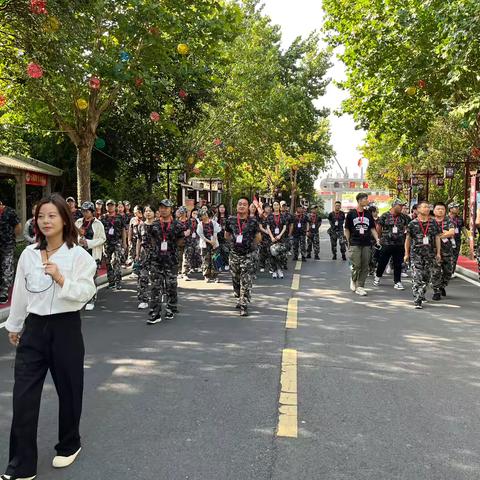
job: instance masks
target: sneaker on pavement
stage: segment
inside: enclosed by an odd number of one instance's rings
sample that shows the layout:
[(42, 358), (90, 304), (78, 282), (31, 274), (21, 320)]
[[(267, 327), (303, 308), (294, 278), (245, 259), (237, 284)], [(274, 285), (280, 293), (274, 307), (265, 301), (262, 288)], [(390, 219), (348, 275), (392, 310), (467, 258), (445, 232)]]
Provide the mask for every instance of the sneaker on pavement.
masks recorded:
[(357, 289), (355, 291), (356, 294), (362, 296), (367, 296), (367, 294), (366, 290), (362, 287), (357, 287)]
[(307, 258), (306, 257), (302, 257), (301, 261), (304, 262), (308, 261), (307, 260)]
[(93, 303), (87, 303), (85, 306), (85, 310), (88, 311), (92, 311), (95, 307), (95, 303), (91, 302)]
[(408, 278), (408, 274), (406, 272), (402, 272), (401, 275), (402, 278)]
[(241, 306), (240, 309), (240, 316), (244, 317), (248, 316), (248, 311), (246, 306)]
[(272, 274), (272, 278), (276, 279), (277, 277), (277, 272), (273, 272)]
[(9, 475), (5, 474), (4, 474), (0, 476), (0, 480), (34, 480), (36, 477), (36, 475), (35, 475), (28, 477), (13, 477)]
[(4, 295), (0, 296), (0, 304), (4, 304), (8, 303), (8, 295)]
[(441, 295), (444, 297), (446, 296), (446, 292), (445, 288), (442, 287), (440, 291)]
[(115, 290), (117, 290), (117, 291), (122, 289), (122, 288), (121, 284), (119, 284), (115, 286)]
[(344, 255), (342, 255), (342, 261), (346, 261), (347, 259), (348, 258)]
[(109, 289), (113, 289), (115, 288), (115, 284), (113, 282), (112, 284), (108, 284), (107, 288)]
[(265, 268), (260, 268), (260, 272), (262, 273), (265, 272)]
[(320, 260), (320, 257), (317, 255), (315, 255), (314, 259), (316, 260)]
[(241, 309), (241, 303), (239, 302), (238, 301), (235, 307), (237, 310)]
[(70, 466), (76, 459), (81, 450), (81, 448), (79, 448), (75, 453), (69, 456), (62, 456), (58, 455), (53, 458), (52, 465), (55, 468), (64, 468)]
[(337, 260), (337, 256), (335, 255), (333, 255), (332, 258), (332, 260)]
[(416, 300), (414, 303), (415, 310), (416, 309), (423, 309), (422, 302), (421, 300)]
[(149, 319), (148, 319), (146, 323), (149, 325), (157, 324), (158, 323), (162, 322), (161, 314), (160, 313), (156, 313), (156, 314), (151, 315)]
[(170, 308), (168, 308), (166, 309), (165, 318), (168, 319), (173, 319), (175, 314), (174, 313)]
[(374, 277), (373, 284), (374, 286), (378, 286), (380, 285), (381, 277), (379, 277), (375, 275)]
[(352, 278), (350, 281), (350, 287), (351, 291), (355, 292), (357, 288), (357, 284)]
[(229, 271), (230, 269), (228, 265), (227, 265), (223, 268), (225, 268), (225, 271)]
[(283, 279), (284, 277), (283, 271), (280, 269), (279, 268), (277, 272), (278, 278)]
[(138, 309), (147, 309), (149, 305), (147, 302), (142, 302), (138, 305)]
[(401, 282), (397, 282), (396, 284), (395, 282), (394, 288), (400, 290), (404, 290), (405, 288)]
[(435, 292), (432, 297), (432, 300), (437, 301), (441, 300), (441, 293), (439, 292)]
[(183, 276), (183, 280), (185, 281), (189, 281), (191, 280), (189, 276), (187, 275), (189, 274), (184, 274)]

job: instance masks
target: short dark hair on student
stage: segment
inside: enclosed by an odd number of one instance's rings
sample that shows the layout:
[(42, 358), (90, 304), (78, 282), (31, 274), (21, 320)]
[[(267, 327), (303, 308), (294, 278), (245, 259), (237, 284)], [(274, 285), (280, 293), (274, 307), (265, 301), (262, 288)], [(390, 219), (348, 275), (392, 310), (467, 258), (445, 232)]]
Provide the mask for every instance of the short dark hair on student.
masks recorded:
[(430, 206), (430, 202), (429, 202), (426, 200), (422, 200), (418, 202), (416, 206), (418, 208), (420, 205), (425, 204), (429, 206)]
[[(51, 203), (57, 208), (64, 224), (63, 231), (63, 241), (67, 244), (68, 248), (71, 248), (78, 244), (78, 231), (75, 225), (69, 206), (63, 197), (59, 194), (55, 193), (47, 197), (42, 198), (37, 204), (35, 214), (35, 224), (38, 225), (38, 218), (40, 210), (43, 205)], [(37, 226), (37, 236), (38, 242), (37, 249), (46, 249), (47, 245), (47, 241), (45, 236)]]
[(336, 201), (335, 204), (340, 204), (341, 206), (341, 201)]
[(247, 204), (250, 204), (250, 199), (248, 197), (245, 196), (239, 197), (237, 201), (237, 205), (239, 201), (241, 200), (245, 200), (249, 203)]
[(447, 207), (445, 203), (443, 202), (437, 202), (434, 204), (434, 208), (438, 206), (441, 206), (445, 208), (446, 210), (447, 208)]
[(363, 199), (366, 198), (368, 198), (368, 194), (366, 193), (361, 193), (363, 192), (356, 194), (356, 201), (358, 202)]

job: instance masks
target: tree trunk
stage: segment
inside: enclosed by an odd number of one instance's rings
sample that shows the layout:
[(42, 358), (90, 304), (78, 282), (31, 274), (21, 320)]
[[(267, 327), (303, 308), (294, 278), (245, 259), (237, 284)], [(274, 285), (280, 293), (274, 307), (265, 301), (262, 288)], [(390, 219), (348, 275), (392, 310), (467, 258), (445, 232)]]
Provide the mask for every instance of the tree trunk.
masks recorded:
[(82, 139), (82, 140), (77, 147), (77, 191), (78, 203), (79, 205), (85, 201), (91, 201), (91, 161), (94, 138), (86, 140)]

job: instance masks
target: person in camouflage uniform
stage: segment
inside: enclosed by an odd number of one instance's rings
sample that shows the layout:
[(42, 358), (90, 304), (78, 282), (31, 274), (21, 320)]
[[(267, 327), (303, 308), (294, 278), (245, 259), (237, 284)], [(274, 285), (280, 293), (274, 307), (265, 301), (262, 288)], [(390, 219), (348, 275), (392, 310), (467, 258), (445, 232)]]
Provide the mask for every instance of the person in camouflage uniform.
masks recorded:
[(320, 248), (320, 241), (319, 232), (322, 221), (318, 214), (318, 208), (316, 205), (312, 205), (310, 215), (308, 216), (309, 226), (309, 233), (307, 236), (307, 258), (311, 258), (312, 250), (313, 248), (314, 258), (315, 260), (319, 260)]
[(134, 208), (134, 214), (129, 223), (129, 226), (127, 234), (129, 249), (129, 253), (127, 263), (132, 264), (137, 256), (137, 242), (139, 234), (138, 230), (140, 225), (143, 221), (144, 208), (137, 204)]
[(381, 248), (374, 280), (373, 282), (375, 286), (379, 286), (382, 277), (388, 264), (392, 259), (393, 265), (394, 288), (400, 290), (405, 290), (401, 280), (402, 266), (405, 253), (405, 242), (407, 227), (410, 222), (410, 218), (402, 212), (405, 202), (399, 199), (395, 199), (390, 210), (381, 215), (377, 223), (377, 230), (380, 237)]
[(143, 210), (145, 220), (139, 223), (137, 229), (137, 233), (135, 263), (139, 265), (137, 284), (137, 297), (139, 302), (138, 309), (146, 309), (149, 305), (149, 297), (148, 288), (151, 275), (151, 268), (153, 252), (152, 227), (155, 217), (154, 209), (150, 205), (146, 205)]
[(152, 240), (153, 246), (151, 268), (152, 289), (151, 292), (151, 309), (148, 324), (153, 324), (161, 321), (161, 305), (162, 283), (165, 278), (165, 284), (167, 299), (166, 319), (172, 319), (177, 311), (178, 296), (177, 293), (178, 284), (177, 280), (178, 270), (178, 262), (177, 251), (178, 245), (184, 241), (183, 239), (191, 234), (190, 230), (186, 229), (184, 225), (172, 218), (172, 204), (169, 199), (165, 199), (160, 203), (159, 212), (160, 218), (154, 221), (152, 225)]
[(202, 207), (199, 212), (200, 221), (197, 229), (197, 233), (199, 237), (202, 259), (202, 270), (204, 278), (207, 283), (213, 282), (218, 283), (218, 272), (214, 262), (214, 256), (218, 251), (219, 244), (218, 241), (218, 234), (221, 230), (220, 226), (216, 221), (212, 219), (212, 214), (206, 207)]
[[(179, 277), (189, 281), (188, 275), (188, 271), (185, 264), (185, 251), (187, 247), (187, 243), (186, 241), (177, 246), (177, 252), (179, 272)], [(187, 231), (190, 227), (190, 221), (188, 218), (188, 209), (184, 206), (180, 206), (175, 213), (176, 213), (176, 219), (182, 226)], [(191, 236), (189, 236), (189, 240), (191, 241)]]
[(292, 239), (293, 260), (295, 261), (298, 260), (299, 252), (300, 252), (302, 261), (306, 261), (306, 237), (309, 232), (309, 228), (308, 217), (304, 214), (304, 209), (300, 204), (297, 208), (295, 218), (294, 216), (293, 222), (290, 228), (290, 235)]
[(229, 217), (225, 229), (225, 238), (232, 241), (229, 263), (232, 277), (234, 296), (238, 299), (237, 308), (239, 308), (241, 316), (248, 316), (247, 302), (251, 300), (251, 292), (254, 272), (256, 265), (254, 253), (258, 245), (261, 241), (261, 234), (259, 228), (258, 220), (254, 217), (249, 215), (249, 200), (245, 197), (238, 199), (237, 208), (237, 215)]
[(21, 226), (19, 218), (13, 209), (4, 205), (0, 200), (0, 304), (4, 304), (8, 302), (8, 293), (9, 289), (12, 284), (14, 275), (14, 255), (16, 243), (16, 236), (21, 234)]
[(453, 273), (454, 259), (454, 247), (452, 243), (452, 238), (454, 241), (455, 233), (455, 224), (451, 221), (450, 217), (446, 216), (446, 205), (441, 202), (437, 202), (434, 207), (435, 221), (440, 232), (441, 246), (441, 262), (435, 262), (433, 267), (432, 276), (432, 284), (434, 292), (433, 300), (440, 300), (442, 296), (446, 296), (446, 289)]
[(268, 231), (268, 218), (271, 213), (271, 209), (270, 205), (266, 205), (261, 216), (259, 220), (259, 228), (261, 232), (262, 236), (259, 252), (259, 267), (261, 272), (264, 272), (266, 268), (267, 270), (273, 274), (274, 271), (271, 262), (270, 247), (272, 242), (270, 235)]
[(449, 216), (450, 220), (454, 225), (455, 236), (452, 242), (453, 252), (453, 273), (455, 273), (456, 268), (458, 260), (460, 254), (462, 239), (462, 232), (468, 233), (463, 218), (459, 216), (459, 205), (455, 203), (451, 203), (449, 206)]
[(185, 243), (183, 263), (183, 280), (190, 281), (189, 273), (193, 272), (198, 264), (198, 259), (197, 259), (199, 248), (199, 239), (197, 231), (198, 226), (199, 222), (196, 216), (191, 215), (188, 221), (188, 228), (191, 232), (191, 234), (185, 238)]
[(328, 216), (330, 227), (327, 232), (329, 234), (330, 238), (332, 254), (332, 259), (335, 260), (337, 259), (337, 243), (339, 244), (342, 257), (342, 260), (346, 261), (346, 239), (344, 233), (345, 213), (341, 209), (341, 202), (335, 202), (334, 211), (330, 212)]
[(280, 205), (278, 202), (274, 202), (273, 207), (273, 212), (268, 216), (267, 223), (267, 229), (271, 240), (271, 244), (280, 243), (284, 248), (280, 250), (281, 254), (274, 256), (270, 254), (270, 264), (273, 271), (271, 276), (274, 278), (284, 278), (283, 270), (287, 262), (287, 254), (286, 241), (288, 237), (288, 221), (285, 216), (280, 213)]
[(430, 207), (429, 203), (425, 201), (420, 201), (417, 207), (418, 217), (410, 222), (407, 228), (407, 234), (405, 244), (405, 255), (404, 260), (407, 264), (411, 258), (412, 278), (412, 288), (415, 308), (419, 309), (423, 308), (422, 302), (426, 300), (426, 291), (431, 279), (432, 272), (435, 261), (441, 262), (441, 248), (440, 231), (436, 222), (429, 217)]
[(107, 213), (101, 217), (101, 221), (104, 227), (106, 236), (105, 253), (107, 268), (108, 288), (114, 288), (120, 291), (122, 278), (121, 271), (122, 253), (126, 243), (126, 232), (123, 218), (116, 213), (116, 205), (115, 201), (110, 199), (106, 203)]
[[(287, 249), (287, 254), (290, 255), (292, 254), (292, 240), (290, 234), (293, 223), (294, 216), (289, 212), (289, 207), (285, 201), (281, 201), (280, 204), (282, 214), (284, 218), (287, 223), (287, 234), (285, 238), (285, 245)], [(285, 271), (287, 268), (287, 263), (284, 267)]]

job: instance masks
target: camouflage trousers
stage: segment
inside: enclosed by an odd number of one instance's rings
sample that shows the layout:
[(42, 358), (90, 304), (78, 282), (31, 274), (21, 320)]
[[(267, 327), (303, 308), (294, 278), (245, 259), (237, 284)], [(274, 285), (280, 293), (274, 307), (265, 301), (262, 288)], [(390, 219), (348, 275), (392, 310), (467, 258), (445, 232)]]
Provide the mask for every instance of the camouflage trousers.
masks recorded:
[(105, 243), (105, 253), (107, 269), (107, 273), (108, 283), (111, 285), (120, 285), (122, 276), (121, 275), (122, 250), (122, 246), (120, 242), (115, 243)]
[(306, 236), (302, 235), (303, 236), (296, 236), (292, 237), (292, 251), (294, 259), (298, 259), (299, 253), (300, 252), (302, 258), (307, 256), (306, 255)]
[(178, 284), (177, 280), (178, 266), (174, 263), (160, 263), (156, 261), (152, 261), (150, 264), (150, 279), (152, 284), (151, 293), (151, 308), (154, 309), (160, 305), (161, 301), (161, 295), (165, 293), (167, 297), (167, 302), (169, 307), (173, 307), (175, 310), (178, 300), (177, 294)]
[(255, 272), (256, 262), (254, 251), (245, 255), (240, 255), (231, 249), (229, 263), (232, 279), (234, 294), (239, 300), (239, 305), (246, 307), (251, 298), (251, 291), (253, 283), (253, 276)]
[(142, 249), (140, 253), (140, 266), (139, 273), (137, 279), (137, 297), (139, 302), (144, 303), (142, 302), (148, 303), (149, 297), (148, 289), (150, 281), (150, 269), (151, 261), (147, 252)]
[[(272, 272), (275, 272), (279, 270), (285, 270), (288, 261), (287, 258), (287, 253), (286, 249), (285, 251), (281, 253), (282, 254), (273, 257), (269, 251), (269, 259), (270, 265)], [(284, 241), (282, 238), (279, 243), (283, 243), (285, 245)]]
[(346, 240), (345, 236), (342, 231), (337, 230), (330, 228), (328, 233), (329, 233), (331, 245), (332, 254), (335, 256), (337, 255), (337, 242), (338, 242), (342, 256), (346, 255)]
[(264, 239), (260, 245), (259, 256), (259, 267), (262, 268), (267, 269), (272, 272), (270, 249), (271, 242)]
[(412, 290), (415, 301), (424, 301), (427, 289), (427, 288), (431, 280), (432, 272), (435, 262), (435, 257), (412, 254), (411, 257), (412, 281)]
[(307, 237), (307, 254), (311, 256), (312, 248), (315, 256), (319, 256), (320, 252), (320, 243), (319, 232), (314, 232), (316, 233), (312, 233), (312, 235)]
[(202, 248), (201, 252), (202, 260), (202, 270), (204, 278), (215, 279), (218, 277), (218, 272), (215, 267), (213, 260), (213, 256), (216, 251), (211, 248), (211, 246), (207, 246), (207, 248)]
[(13, 282), (14, 274), (14, 248), (4, 248), (0, 250), (0, 295), (3, 296), (8, 295), (8, 291), (11, 286)]
[(434, 262), (432, 270), (432, 285), (434, 292), (440, 292), (441, 288), (446, 288), (453, 274), (453, 262), (454, 258), (452, 253), (442, 253), (442, 259), (440, 263)]

